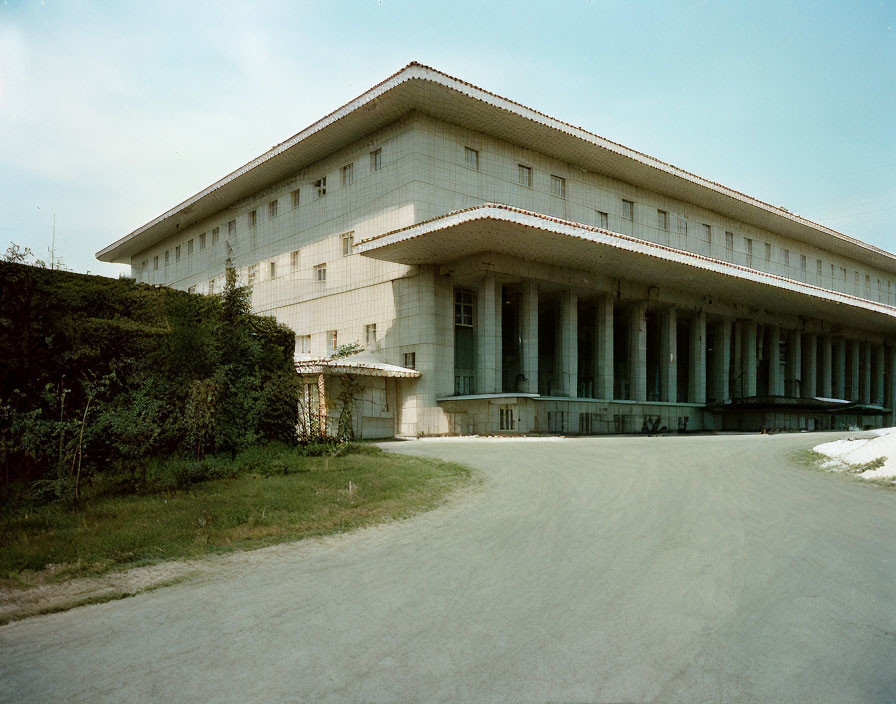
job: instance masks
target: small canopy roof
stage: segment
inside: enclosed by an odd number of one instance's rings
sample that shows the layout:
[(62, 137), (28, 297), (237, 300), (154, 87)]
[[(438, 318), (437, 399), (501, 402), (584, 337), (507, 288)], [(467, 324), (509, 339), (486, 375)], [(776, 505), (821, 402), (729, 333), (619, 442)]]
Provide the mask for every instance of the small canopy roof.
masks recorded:
[(295, 359), (295, 365), (297, 373), (305, 375), (330, 374), (351, 374), (363, 376), (368, 376), (398, 378), (416, 378), (421, 376), (421, 372), (417, 370), (381, 362), (370, 358), (328, 358), (300, 359)]

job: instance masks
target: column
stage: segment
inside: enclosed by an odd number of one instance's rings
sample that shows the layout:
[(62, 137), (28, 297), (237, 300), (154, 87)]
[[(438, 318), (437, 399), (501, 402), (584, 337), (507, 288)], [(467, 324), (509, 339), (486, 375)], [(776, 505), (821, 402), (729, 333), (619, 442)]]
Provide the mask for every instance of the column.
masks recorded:
[(578, 365), (578, 330), (577, 313), (578, 297), (575, 291), (568, 290), (561, 296), (560, 327), (559, 371), (560, 395), (572, 397), (577, 397)]
[(862, 351), (861, 362), (863, 369), (861, 376), (862, 380), (862, 402), (866, 404), (871, 404), (872, 380), (872, 356), (871, 343), (867, 341), (861, 343)]
[(811, 398), (817, 396), (817, 346), (818, 337), (816, 333), (810, 333), (806, 335), (806, 344), (802, 354), (803, 362), (803, 366), (800, 395), (805, 398)]
[(835, 374), (834, 397), (840, 399), (844, 399), (846, 395), (845, 389), (846, 387), (846, 340), (842, 337), (838, 337), (835, 342), (836, 359), (835, 362)]
[(745, 367), (744, 376), (745, 384), (744, 395), (748, 397), (756, 396), (757, 390), (757, 362), (756, 347), (757, 325), (755, 321), (750, 320), (745, 321), (744, 332), (744, 363)]
[(646, 303), (641, 302), (632, 306), (630, 322), (630, 348), (629, 352), (631, 365), (631, 395), (634, 401), (647, 401), (646, 354), (647, 340), (646, 315)]
[(890, 409), (889, 420), (890, 425), (896, 425), (896, 348), (887, 345), (885, 352), (886, 367), (885, 374), (884, 403), (885, 407)]
[(802, 397), (801, 391), (802, 381), (801, 377), (802, 363), (802, 354), (801, 335), (799, 331), (794, 330), (790, 332), (788, 341), (787, 374), (790, 380), (790, 388), (788, 389), (785, 382), (785, 395), (793, 397)]
[(734, 361), (733, 366), (735, 377), (733, 386), (734, 388), (732, 396), (736, 398), (746, 395), (745, 390), (746, 386), (745, 381), (743, 358), (743, 346), (745, 320), (736, 320), (733, 325), (733, 347)]
[(614, 313), (613, 300), (611, 296), (604, 296), (597, 302), (595, 328), (595, 349), (596, 353), (595, 366), (595, 397), (602, 399), (612, 399), (614, 382), (614, 360), (613, 356), (614, 344)]
[(497, 288), (494, 273), (488, 272), (479, 288), (477, 298), (477, 311), (478, 315), (477, 328), (477, 375), (475, 389), (477, 393), (495, 393), (500, 391), (500, 367), (501, 343), (500, 298), (497, 294)]
[(885, 389), (885, 349), (883, 344), (875, 345), (875, 364), (874, 393), (872, 401), (881, 405), (884, 403)]
[(832, 381), (833, 369), (832, 340), (830, 335), (826, 334), (822, 336), (822, 381), (821, 396), (827, 398), (831, 398), (834, 394)]
[(669, 308), (663, 315), (661, 323), (660, 395), (661, 401), (672, 402), (677, 401), (677, 314), (675, 308)]
[(706, 404), (706, 313), (701, 311), (691, 320), (691, 332), (689, 350), (689, 379), (688, 400), (693, 403)]
[(522, 288), (522, 306), (521, 325), (523, 374), (526, 379), (526, 390), (530, 393), (538, 393), (538, 314), (539, 298), (537, 281), (526, 280)]
[(767, 330), (767, 334), (769, 338), (769, 376), (768, 391), (769, 395), (776, 396), (783, 395), (783, 385), (781, 377), (780, 354), (780, 327), (776, 325), (770, 325)]
[(851, 400), (857, 401), (861, 399), (860, 380), (860, 369), (859, 367), (861, 355), (861, 346), (859, 340), (851, 340), (851, 347), (850, 374), (852, 383), (851, 390)]
[(729, 398), (730, 342), (731, 344), (732, 322), (728, 319), (724, 319), (716, 323), (714, 334), (713, 377), (713, 387), (712, 392), (714, 400), (719, 403)]

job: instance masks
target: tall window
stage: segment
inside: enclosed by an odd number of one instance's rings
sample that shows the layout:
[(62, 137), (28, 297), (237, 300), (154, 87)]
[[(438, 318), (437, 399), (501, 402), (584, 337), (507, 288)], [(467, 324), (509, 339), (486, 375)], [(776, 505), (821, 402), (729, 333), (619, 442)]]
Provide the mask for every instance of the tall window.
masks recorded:
[(317, 282), (326, 282), (326, 263), (314, 266), (314, 280)]
[[(702, 226), (704, 241), (711, 244), (712, 234), (712, 230), (711, 225), (704, 223)], [(733, 242), (732, 245), (733, 248)]]
[(818, 277), (822, 277), (823, 267), (822, 260), (818, 259), (817, 261), (816, 272)]
[(365, 347), (372, 348), (376, 346), (376, 323), (365, 325)]
[(269, 266), (269, 278), (272, 279), (276, 278), (277, 272), (277, 265), (276, 261), (270, 261)]
[(325, 176), (314, 181), (313, 184), (317, 198), (320, 198), (326, 195), (327, 191), (327, 180)]
[(370, 152), (370, 168), (371, 172), (377, 171), (382, 168), (382, 149), (378, 149)]
[(256, 227), (257, 221), (257, 210), (251, 210), (248, 214), (248, 227), (251, 229)]
[(218, 244), (219, 238), (220, 228), (215, 226), (212, 230), (211, 239), (211, 245), (213, 246)]
[(248, 269), (248, 285), (252, 286), (256, 281), (258, 269), (258, 264), (251, 264)]
[(514, 408), (512, 405), (500, 405), (499, 430), (506, 431), (511, 431), (515, 429), (514, 414), (513, 412)]
[(734, 236), (732, 232), (726, 231), (725, 236), (726, 247), (726, 251), (727, 255), (730, 259), (733, 254), (734, 246)]
[(633, 220), (634, 218), (634, 203), (631, 201), (623, 199), (622, 202), (622, 219)]
[(801, 254), (800, 257), (800, 268), (803, 275), (807, 274), (807, 258), (806, 256)]
[(158, 270), (159, 262), (159, 258), (157, 254), (153, 259), (153, 269), (154, 271)]
[(457, 289), (455, 293), (455, 324), (472, 327), (473, 323), (473, 293), (467, 290)]
[(347, 256), (352, 254), (353, 248), (353, 233), (348, 233), (341, 236), (342, 252), (343, 256)]
[(555, 175), (551, 175), (551, 195), (562, 198), (566, 198), (566, 179)]
[(415, 352), (405, 352), (404, 355), (404, 362), (403, 366), (409, 369), (416, 369), (416, 358)]
[(292, 208), (298, 208), (300, 204), (300, 189), (296, 189), (291, 192)]
[(164, 256), (164, 263), (166, 267), (169, 266), (170, 258), (170, 250), (166, 250)]
[(181, 245), (177, 245), (175, 248), (175, 261), (179, 261), (181, 257)]
[(278, 216), (279, 204), (279, 200), (272, 200), (268, 205), (268, 214), (270, 220)]
[(658, 229), (665, 231), (669, 231), (669, 215), (667, 211), (661, 210), (657, 210), (657, 225)]
[(790, 250), (788, 249), (783, 249), (783, 260), (785, 268), (790, 266)]
[(338, 334), (336, 330), (331, 330), (327, 332), (328, 351), (332, 353), (338, 349)]
[(294, 272), (298, 271), (300, 263), (300, 251), (296, 250), (291, 253), (290, 257), (291, 271)]
[(353, 162), (342, 167), (342, 186), (350, 185), (353, 181)]
[(744, 237), (744, 240), (746, 256), (746, 265), (752, 267), (753, 263), (753, 239)]
[(765, 243), (764, 247), (765, 253), (765, 259), (767, 262), (771, 262), (772, 254), (772, 248), (770, 243)]
[(296, 352), (303, 354), (311, 354), (311, 334), (306, 334), (304, 335), (296, 335)]
[(677, 219), (677, 230), (679, 235), (687, 236), (688, 232), (688, 223), (685, 217), (680, 214)]
[(596, 211), (598, 212), (599, 225), (601, 228), (608, 229), (608, 213), (600, 211)]
[(232, 220), (228, 222), (228, 237), (233, 237), (236, 233), (236, 220)]
[(468, 147), (465, 147), (465, 164), (467, 167), (479, 171), (479, 151)]
[(215, 292), (215, 286), (216, 282), (214, 278), (213, 278), (209, 281), (208, 286), (208, 293), (210, 294), (214, 294)]
[(187, 254), (188, 256), (193, 254), (194, 246), (194, 241), (195, 240), (191, 239), (187, 242)]
[(204, 232), (199, 235), (199, 249), (201, 250), (205, 248), (206, 244), (206, 233)]
[(518, 183), (524, 186), (531, 188), (533, 184), (532, 168), (518, 163)]

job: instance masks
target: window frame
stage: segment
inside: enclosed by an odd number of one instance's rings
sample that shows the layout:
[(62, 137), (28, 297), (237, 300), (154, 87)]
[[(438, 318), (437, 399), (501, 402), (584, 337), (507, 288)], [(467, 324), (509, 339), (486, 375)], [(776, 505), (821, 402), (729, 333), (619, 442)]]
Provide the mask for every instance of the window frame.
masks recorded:
[(327, 178), (325, 175), (315, 180), (314, 180), (312, 185), (315, 190), (317, 200), (323, 197), (327, 194)]
[(349, 163), (344, 165), (341, 169), (341, 186), (345, 187), (352, 184), (354, 179), (354, 168), (353, 170), (354, 162)]
[(326, 263), (321, 263), (313, 267), (314, 275), (314, 281), (317, 283), (326, 283), (327, 279), (327, 267)]
[[(521, 163), (517, 163), (517, 181), (519, 185), (531, 189), (534, 187), (533, 168)], [(525, 183), (523, 178), (525, 175)]]
[(669, 212), (665, 210), (657, 209), (657, 226), (659, 230), (663, 231), (668, 232), (670, 227), (669, 220)]
[(293, 190), (292, 189), (291, 193), (292, 201), (291, 199), (292, 209), (297, 209), (300, 205), (301, 192), (299, 188), (297, 188)]
[(633, 222), (634, 220), (635, 209), (634, 208), (634, 201), (622, 198), (624, 199), (621, 199), (622, 203), (622, 219), (627, 220)]
[(557, 197), (565, 200), (567, 196), (567, 185), (566, 178), (551, 173), (550, 178), (550, 195), (553, 197)]
[(257, 209), (252, 209), (254, 210), (249, 211), (247, 216), (248, 218), (248, 228), (253, 229), (257, 227)]
[(480, 154), (479, 150), (466, 146), (464, 146), (464, 163), (465, 167), (478, 172), (481, 170)]
[(268, 215), (269, 219), (273, 219), (279, 216), (279, 199), (274, 199), (268, 203)]
[(381, 170), (383, 165), (382, 162), (382, 148), (379, 148), (370, 152), (370, 169), (371, 173)]

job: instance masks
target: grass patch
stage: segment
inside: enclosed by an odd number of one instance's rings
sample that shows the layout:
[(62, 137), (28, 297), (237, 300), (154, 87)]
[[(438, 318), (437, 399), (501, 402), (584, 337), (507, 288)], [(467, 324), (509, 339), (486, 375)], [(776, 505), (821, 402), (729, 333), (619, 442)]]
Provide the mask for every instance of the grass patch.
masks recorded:
[(831, 459), (828, 456), (810, 449), (792, 452), (789, 459), (796, 464), (812, 469), (839, 476), (866, 484), (871, 484), (890, 489), (896, 489), (896, 485), (891, 479), (874, 477), (870, 478), (864, 478), (859, 476), (862, 472), (879, 468), (885, 463), (884, 458), (878, 458), (863, 464), (857, 465), (842, 463), (835, 468), (824, 467), (823, 463)]
[(321, 535), (345, 531), (391, 519), (400, 519), (438, 505), (450, 491), (471, 479), (471, 470), (463, 466), (431, 459), (388, 453), (371, 446), (362, 446), (360, 453), (320, 457), (305, 456), (299, 451), (288, 452), (281, 448), (258, 450), (234, 458), (234, 476), (192, 483), (179, 476), (169, 487), (151, 494), (100, 495), (76, 509), (57, 504), (47, 504), (6, 511), (0, 520), (3, 540), (0, 546), (0, 579), (8, 587), (24, 586), (22, 576), (31, 571), (52, 574), (53, 581), (164, 561), (259, 547)]

